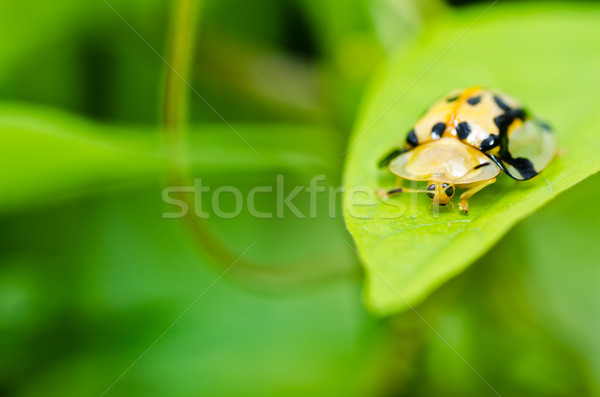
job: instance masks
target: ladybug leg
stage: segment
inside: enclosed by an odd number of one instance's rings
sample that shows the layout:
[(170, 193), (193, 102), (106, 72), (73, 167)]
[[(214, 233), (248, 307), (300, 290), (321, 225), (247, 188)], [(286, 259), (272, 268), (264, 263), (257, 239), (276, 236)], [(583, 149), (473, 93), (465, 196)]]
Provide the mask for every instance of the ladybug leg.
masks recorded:
[(401, 193), (428, 193), (424, 190), (405, 188), (403, 186), (403, 178), (398, 176), (396, 182), (396, 187), (390, 190), (378, 189), (376, 193), (379, 198), (385, 200), (392, 196), (397, 195)]
[(386, 200), (391, 196), (396, 195), (402, 192), (403, 191), (402, 186), (403, 188), (403, 179), (399, 176), (397, 176), (395, 186), (394, 188), (390, 190), (382, 189), (378, 189), (376, 192), (377, 197), (381, 198), (382, 200)]
[(385, 156), (378, 162), (378, 167), (380, 168), (384, 168), (388, 166), (395, 158), (407, 151), (407, 149), (405, 148), (396, 148), (390, 152)]
[(481, 190), (487, 186), (493, 184), (496, 180), (496, 178), (489, 179), (491, 180), (484, 181), (470, 188), (461, 194), (459, 204), (459, 208), (465, 213), (467, 213), (469, 209), (468, 199), (472, 197), (473, 195)]
[(401, 188), (395, 188), (390, 190), (382, 189), (378, 189), (376, 192), (377, 197), (383, 200), (387, 200), (390, 197), (401, 193), (404, 190)]
[(454, 210), (454, 204), (451, 200), (448, 204), (449, 212), (453, 212)]

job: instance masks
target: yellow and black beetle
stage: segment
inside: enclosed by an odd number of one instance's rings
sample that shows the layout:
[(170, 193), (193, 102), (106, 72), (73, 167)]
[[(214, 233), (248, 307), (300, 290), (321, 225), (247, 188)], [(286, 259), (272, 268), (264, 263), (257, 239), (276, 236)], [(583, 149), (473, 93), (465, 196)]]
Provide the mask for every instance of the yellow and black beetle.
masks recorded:
[(380, 167), (388, 166), (390, 171), (402, 179), (428, 182), (426, 190), (406, 189), (401, 186), (388, 191), (382, 191), (380, 195), (386, 197), (403, 192), (410, 193), (425, 193), (438, 205), (449, 204), (456, 187), (468, 189), (460, 195), (459, 208), (466, 213), (469, 208), (468, 199), (480, 190), (496, 181), (496, 176), (502, 171), (514, 179), (522, 181), (533, 178), (547, 166), (557, 153), (557, 139), (546, 124), (533, 118), (517, 101), (502, 93), (478, 87), (472, 87), (451, 93), (433, 105), (429, 109), (408, 134), (403, 148), (395, 149), (380, 161)]

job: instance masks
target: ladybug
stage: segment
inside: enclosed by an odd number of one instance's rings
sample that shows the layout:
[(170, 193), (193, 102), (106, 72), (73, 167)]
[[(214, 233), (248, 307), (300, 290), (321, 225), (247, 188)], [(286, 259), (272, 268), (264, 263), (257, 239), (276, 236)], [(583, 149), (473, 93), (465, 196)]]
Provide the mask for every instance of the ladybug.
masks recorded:
[(444, 206), (451, 202), (456, 187), (467, 189), (460, 195), (459, 208), (466, 214), (469, 209), (468, 199), (485, 187), (495, 182), (498, 175), (501, 171), (516, 180), (522, 181), (532, 179), (547, 166), (557, 153), (557, 139), (547, 124), (534, 118), (514, 99), (503, 93), (479, 87), (472, 87), (465, 90), (452, 92), (429, 108), (407, 135), (404, 147), (393, 150), (378, 163), (381, 168), (387, 167), (402, 180), (428, 181), (426, 190), (398, 188), (379, 192), (380, 197), (386, 198), (398, 193), (425, 193), (437, 205)]

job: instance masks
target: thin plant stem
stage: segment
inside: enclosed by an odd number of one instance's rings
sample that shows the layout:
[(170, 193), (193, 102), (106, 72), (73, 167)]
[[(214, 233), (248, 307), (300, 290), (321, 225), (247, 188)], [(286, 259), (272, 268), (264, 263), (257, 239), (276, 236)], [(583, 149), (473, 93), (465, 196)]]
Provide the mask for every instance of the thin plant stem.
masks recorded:
[[(169, 182), (172, 186), (191, 186), (186, 151), (186, 128), (188, 100), (188, 91), (186, 82), (188, 78), (193, 52), (194, 34), (196, 30), (196, 20), (200, 5), (198, 0), (174, 0), (168, 42), (169, 47), (168, 60), (169, 67), (166, 71), (163, 96), (162, 117), (162, 124), (167, 143), (167, 148), (170, 161)], [(340, 263), (346, 256), (337, 250), (326, 255), (308, 259), (299, 263), (286, 263), (265, 265), (244, 259), (239, 260), (230, 273), (240, 281), (263, 292), (274, 291), (278, 292), (287, 291), (290, 286), (303, 285), (335, 280), (341, 277), (358, 275), (358, 265), (350, 266), (346, 263)], [(183, 218), (202, 255), (208, 262), (218, 266), (220, 270), (238, 260), (238, 255), (233, 253), (214, 232), (205, 219), (196, 218), (189, 214)], [(189, 196), (180, 193), (178, 198), (188, 204), (188, 208), (194, 208)]]

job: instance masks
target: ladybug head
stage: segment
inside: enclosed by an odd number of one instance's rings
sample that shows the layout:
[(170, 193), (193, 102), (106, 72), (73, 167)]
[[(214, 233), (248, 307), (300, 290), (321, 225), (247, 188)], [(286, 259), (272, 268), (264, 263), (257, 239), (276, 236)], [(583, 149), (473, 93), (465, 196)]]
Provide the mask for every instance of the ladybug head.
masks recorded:
[(441, 206), (445, 206), (449, 203), (455, 192), (454, 186), (448, 183), (436, 182), (429, 182), (427, 189), (427, 196), (432, 199), (434, 203)]

